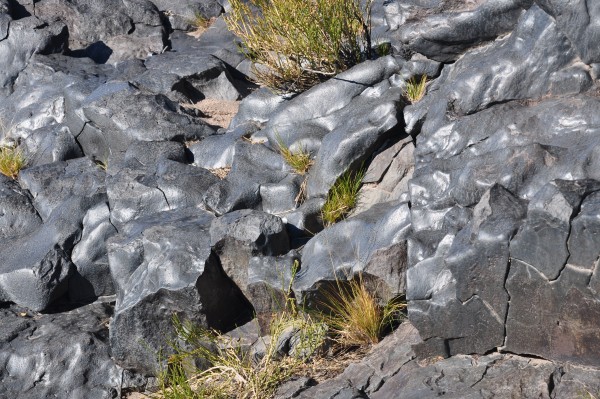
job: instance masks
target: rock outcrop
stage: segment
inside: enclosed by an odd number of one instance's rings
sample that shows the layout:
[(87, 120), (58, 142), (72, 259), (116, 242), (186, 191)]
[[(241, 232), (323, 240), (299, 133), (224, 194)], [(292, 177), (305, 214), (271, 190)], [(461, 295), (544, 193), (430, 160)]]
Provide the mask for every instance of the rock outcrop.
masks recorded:
[[(0, 396), (14, 398), (112, 398), (149, 386), (161, 365), (156, 352), (169, 355), (173, 315), (209, 328), (255, 338), (261, 331), (238, 328), (257, 316), (261, 323), (292, 296), (307, 308), (319, 307), (324, 289), (361, 277), (382, 301), (404, 296), (409, 319), (362, 360), (327, 382), (295, 379), (281, 387), (277, 397), (420, 398), (475, 398), (492, 397), (557, 398), (598, 395), (600, 335), (600, 52), (598, 48), (600, 7), (585, 1), (515, 0), (452, 1), (376, 0), (373, 5), (373, 38), (392, 53), (362, 63), (299, 95), (274, 93), (253, 83), (252, 63), (238, 50), (239, 40), (228, 31), (223, 16), (231, 5), (222, 0), (109, 0), (0, 0), (0, 145), (22, 151), (27, 163), (15, 179), (0, 175)], [(365, 170), (357, 207), (343, 221), (325, 227), (320, 212), (332, 187), (342, 175)], [(201, 101), (237, 101), (240, 108), (227, 128), (212, 126)], [(281, 148), (307, 151), (315, 162), (305, 175), (298, 174), (285, 160)], [(423, 76), (428, 78), (425, 96), (412, 104), (406, 97), (407, 84)], [(203, 22), (211, 22), (203, 33), (187, 34)]]

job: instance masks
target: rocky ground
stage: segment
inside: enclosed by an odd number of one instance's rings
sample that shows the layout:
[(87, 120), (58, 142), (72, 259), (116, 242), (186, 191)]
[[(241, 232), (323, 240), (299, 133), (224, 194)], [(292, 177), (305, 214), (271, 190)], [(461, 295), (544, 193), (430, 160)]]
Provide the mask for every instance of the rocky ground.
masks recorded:
[[(226, 0), (0, 0), (0, 108), (2, 143), (24, 150), (28, 163), (15, 180), (0, 175), (0, 398), (113, 398), (151, 386), (157, 365), (155, 348), (164, 347), (173, 332), (172, 315), (227, 332), (272, 309), (273, 299), (291, 281), (291, 266), (299, 260), (301, 268), (292, 284), (296, 298), (311, 307), (326, 283), (362, 273), (385, 295), (406, 295), (409, 321), (340, 376), (316, 385), (309, 378), (290, 381), (278, 391), (279, 398), (594, 398), (600, 395), (600, 86), (599, 7), (587, 1), (515, 0), (375, 0), (373, 12), (373, 38), (391, 43), (394, 54), (365, 62), (300, 95), (277, 95), (252, 83), (251, 63), (241, 55), (221, 16), (229, 9)], [(359, 206), (347, 219), (324, 229), (320, 213), (328, 192), (340, 175), (366, 166)], [(292, 150), (305, 148), (316, 160), (306, 178), (293, 172), (279, 152), (280, 141)], [(426, 74), (429, 81), (424, 99), (411, 105), (403, 96), (406, 80)], [(197, 13), (213, 23), (201, 34), (190, 35)]]

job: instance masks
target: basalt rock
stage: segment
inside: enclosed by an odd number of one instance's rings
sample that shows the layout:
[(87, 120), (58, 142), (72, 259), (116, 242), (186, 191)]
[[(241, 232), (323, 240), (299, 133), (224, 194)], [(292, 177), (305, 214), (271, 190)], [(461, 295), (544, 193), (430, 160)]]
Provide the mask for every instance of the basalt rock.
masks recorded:
[(172, 322), (173, 315), (202, 326), (227, 331), (251, 319), (251, 307), (240, 291), (224, 272), (215, 253), (211, 250), (209, 227), (213, 216), (196, 209), (193, 213), (173, 212), (159, 213), (148, 218), (130, 223), (123, 233), (110, 239), (108, 245), (111, 271), (116, 284), (117, 294), (115, 313), (110, 326), (110, 338), (112, 353), (117, 363), (123, 367), (150, 374), (156, 373), (157, 361), (155, 353), (147, 348), (162, 348), (167, 354), (170, 350), (167, 340), (175, 334)]

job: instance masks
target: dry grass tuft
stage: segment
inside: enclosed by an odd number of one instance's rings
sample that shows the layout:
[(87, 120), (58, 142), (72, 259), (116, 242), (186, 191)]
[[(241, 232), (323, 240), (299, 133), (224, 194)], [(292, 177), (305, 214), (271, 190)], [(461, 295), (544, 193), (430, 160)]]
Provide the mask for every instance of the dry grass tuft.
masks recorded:
[(0, 150), (0, 173), (13, 179), (16, 179), (21, 169), (25, 167), (27, 162), (23, 153), (21, 149), (9, 147), (2, 147)]
[(326, 322), (334, 334), (338, 343), (344, 347), (353, 346), (371, 345), (379, 342), (385, 331), (389, 327), (401, 317), (401, 312), (405, 307), (404, 303), (394, 300), (381, 307), (377, 299), (368, 289), (360, 275), (359, 278), (351, 280), (347, 286), (337, 281), (337, 290), (326, 292), (324, 306), (327, 311)]
[(231, 170), (231, 167), (222, 167), (224, 168), (209, 169), (210, 172), (218, 177), (222, 180), (225, 179)]
[(410, 80), (406, 82), (406, 88), (404, 92), (405, 97), (412, 103), (415, 103), (419, 101), (424, 97), (426, 91), (427, 75), (422, 75), (420, 80), (418, 80), (414, 77), (410, 79)]
[(290, 165), (296, 174), (301, 175), (305, 175), (313, 164), (315, 162), (311, 156), (310, 152), (306, 151), (302, 148), (294, 152), (290, 150), (290, 148), (284, 144), (282, 140), (278, 138), (278, 144), (280, 153), (288, 165)]

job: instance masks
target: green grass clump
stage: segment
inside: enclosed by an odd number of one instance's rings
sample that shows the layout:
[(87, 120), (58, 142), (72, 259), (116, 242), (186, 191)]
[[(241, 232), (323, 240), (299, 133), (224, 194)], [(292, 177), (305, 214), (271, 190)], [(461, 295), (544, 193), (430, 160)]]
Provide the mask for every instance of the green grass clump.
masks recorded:
[(278, 144), (280, 153), (286, 162), (294, 171), (296, 173), (300, 175), (305, 175), (313, 164), (315, 162), (311, 156), (310, 152), (306, 151), (302, 148), (294, 152), (293, 152), (280, 140), (278, 140)]
[(21, 169), (26, 166), (26, 159), (21, 149), (10, 147), (0, 147), (0, 173), (13, 179), (16, 179)]
[(405, 304), (396, 300), (390, 301), (382, 307), (377, 299), (367, 288), (361, 276), (359, 278), (351, 280), (346, 286), (337, 280), (337, 290), (326, 292), (324, 306), (328, 314), (325, 318), (325, 321), (340, 344), (344, 346), (354, 346), (369, 345), (378, 343), (384, 334), (402, 315), (401, 311), (405, 308)]
[(322, 219), (326, 225), (330, 225), (338, 221), (347, 215), (356, 205), (361, 184), (365, 171), (362, 169), (355, 173), (349, 171), (343, 174), (336, 182), (329, 192), (325, 203), (322, 209)]
[(370, 17), (371, 0), (367, 1), (365, 6), (358, 0), (230, 0), (231, 10), (226, 19), (229, 29), (241, 39), (243, 50), (247, 57), (261, 65), (253, 69), (258, 82), (268, 87), (281, 91), (301, 92), (337, 74), (362, 61), (371, 54)]
[(406, 83), (406, 88), (404, 92), (405, 97), (412, 103), (415, 103), (419, 101), (424, 97), (426, 91), (427, 75), (422, 75), (419, 81), (414, 76), (408, 81)]

